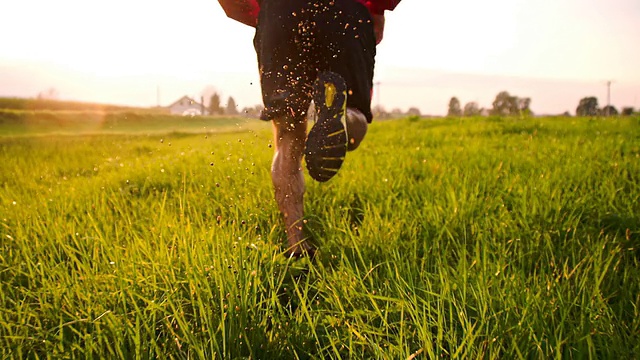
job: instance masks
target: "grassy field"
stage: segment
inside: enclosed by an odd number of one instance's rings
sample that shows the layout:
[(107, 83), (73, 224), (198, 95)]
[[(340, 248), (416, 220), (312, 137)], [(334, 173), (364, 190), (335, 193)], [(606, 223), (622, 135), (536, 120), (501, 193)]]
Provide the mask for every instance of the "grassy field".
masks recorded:
[(141, 135), (160, 134), (172, 132), (187, 133), (219, 133), (245, 131), (249, 129), (260, 129), (265, 128), (265, 124), (252, 119), (240, 116), (198, 116), (194, 117), (163, 114), (144, 113), (125, 111), (112, 112), (96, 111), (85, 111), (13, 110), (0, 108), (0, 137), (15, 136), (70, 135), (94, 135), (98, 134)]
[(128, 134), (46, 135), (30, 136), (27, 130), (0, 138), (0, 358), (54, 358), (299, 359), (379, 358), (383, 359), (474, 358), (639, 358), (640, 348), (640, 118), (471, 119), (421, 120), (416, 118), (375, 123), (363, 145), (348, 157), (339, 175), (325, 185), (308, 181), (305, 206), (307, 231), (321, 250), (315, 262), (286, 259), (283, 229), (273, 198), (269, 174), (272, 144), (267, 124), (247, 128), (237, 124), (222, 131), (134, 131)]
[(11, 110), (46, 111), (90, 111), (111, 112), (126, 111), (140, 113), (152, 113), (159, 114), (168, 113), (168, 109), (162, 108), (151, 108), (133, 107), (105, 104), (71, 101), (67, 101), (43, 99), (16, 98), (0, 97), (0, 109)]

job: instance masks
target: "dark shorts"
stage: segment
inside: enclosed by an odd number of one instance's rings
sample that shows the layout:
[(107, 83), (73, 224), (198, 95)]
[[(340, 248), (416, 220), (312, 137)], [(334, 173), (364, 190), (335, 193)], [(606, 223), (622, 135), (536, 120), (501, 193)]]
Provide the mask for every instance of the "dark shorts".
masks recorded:
[(348, 89), (347, 106), (359, 109), (371, 123), (372, 118), (371, 103), (376, 47), (372, 21), (366, 6), (354, 0), (262, 0), (254, 44), (258, 60), (263, 100), (265, 108), (261, 119), (268, 120), (285, 116), (294, 119), (299, 119), (305, 116), (313, 96), (312, 87), (319, 71), (328, 70), (338, 73), (345, 79)]

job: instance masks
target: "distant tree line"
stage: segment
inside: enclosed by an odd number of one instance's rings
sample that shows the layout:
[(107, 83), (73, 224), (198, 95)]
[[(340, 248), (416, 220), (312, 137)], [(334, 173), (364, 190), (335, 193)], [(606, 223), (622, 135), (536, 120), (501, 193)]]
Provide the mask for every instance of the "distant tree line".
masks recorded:
[(607, 105), (602, 108), (599, 108), (598, 101), (596, 97), (590, 96), (592, 97), (586, 97), (581, 99), (576, 109), (576, 116), (618, 116), (616, 115), (628, 116), (632, 115), (637, 111), (632, 107), (623, 107), (621, 112), (618, 111), (618, 109), (611, 105)]
[[(480, 108), (476, 102), (467, 102), (463, 108), (458, 98), (454, 96), (450, 100), (448, 106), (447, 116), (452, 117), (489, 115), (504, 116), (529, 116), (533, 115), (531, 108), (531, 98), (514, 96), (505, 91), (501, 91), (496, 96), (490, 109)], [(636, 110), (632, 107), (624, 107), (620, 113), (613, 105), (609, 105), (599, 108), (597, 97), (589, 96), (581, 99), (576, 109), (576, 116), (615, 116), (619, 115), (628, 116), (633, 115)], [(568, 111), (561, 115), (565, 116), (571, 115)]]
[(224, 107), (221, 103), (220, 95), (215, 91), (210, 97), (208, 107), (208, 111), (209, 115), (237, 115), (239, 112), (234, 98), (231, 96), (228, 97), (226, 105)]
[[(452, 117), (495, 116), (517, 116), (524, 117), (534, 115), (531, 106), (532, 101), (530, 97), (522, 97), (511, 94), (507, 91), (500, 91), (496, 96), (490, 108), (483, 108), (475, 101), (468, 102), (463, 106), (459, 99), (455, 95), (451, 98), (448, 105), (447, 116)], [(209, 93), (207, 111), (209, 115), (236, 115), (240, 114), (252, 117), (259, 117), (263, 108), (262, 104), (251, 107), (244, 107), (240, 112), (234, 98), (229, 96), (226, 103), (222, 104), (220, 94), (211, 88)], [(621, 111), (610, 105), (599, 108), (597, 97), (589, 96), (580, 100), (575, 112), (576, 116), (629, 116), (635, 114), (637, 110), (632, 107), (623, 107)], [(423, 116), (417, 107), (410, 107), (407, 111), (403, 111), (399, 108), (394, 108), (390, 111), (385, 110), (382, 106), (378, 105), (371, 108), (375, 118), (396, 118), (406, 116)], [(570, 111), (565, 111), (561, 116), (571, 116)]]
[(491, 109), (486, 109), (480, 108), (476, 102), (469, 102), (465, 104), (464, 108), (461, 108), (461, 104), (458, 98), (454, 96), (450, 99), (448, 109), (447, 116), (451, 117), (470, 116), (488, 115), (509, 116), (515, 115), (524, 116), (529, 116), (533, 114), (530, 108), (531, 100), (529, 97), (520, 97), (511, 95), (508, 91), (501, 91), (496, 96)]
[(409, 108), (405, 111), (397, 107), (393, 108), (391, 111), (387, 111), (383, 106), (377, 105), (372, 108), (372, 113), (375, 118), (380, 119), (387, 119), (398, 118), (408, 116), (419, 117), (423, 116), (418, 108), (413, 106)]
[(207, 109), (208, 115), (237, 115), (241, 114), (246, 116), (255, 117), (259, 117), (262, 111), (263, 107), (262, 105), (258, 105), (251, 107), (245, 107), (240, 111), (238, 110), (238, 106), (234, 98), (231, 96), (228, 97), (226, 104), (222, 104), (220, 96), (217, 92), (214, 92), (209, 98)]

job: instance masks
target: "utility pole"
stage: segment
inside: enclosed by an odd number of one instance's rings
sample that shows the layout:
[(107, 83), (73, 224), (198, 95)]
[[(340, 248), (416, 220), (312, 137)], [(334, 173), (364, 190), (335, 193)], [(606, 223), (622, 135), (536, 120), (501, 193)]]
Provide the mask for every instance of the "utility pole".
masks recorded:
[(610, 111), (611, 107), (610, 100), (611, 84), (614, 82), (610, 80), (606, 82), (607, 88), (607, 105), (605, 113), (606, 118), (607, 117), (610, 115)]

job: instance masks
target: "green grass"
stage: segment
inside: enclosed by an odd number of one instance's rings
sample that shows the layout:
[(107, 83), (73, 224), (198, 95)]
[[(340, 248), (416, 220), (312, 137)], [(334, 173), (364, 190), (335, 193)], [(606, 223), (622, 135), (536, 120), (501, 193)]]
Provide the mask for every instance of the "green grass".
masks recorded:
[(241, 116), (181, 116), (165, 114), (154, 114), (150, 112), (133, 112), (129, 111), (119, 112), (89, 111), (41, 111), (9, 110), (0, 108), (0, 137), (17, 136), (59, 135), (124, 134), (159, 134), (171, 132), (190, 133), (212, 133), (245, 131), (249, 129), (263, 129), (268, 127), (265, 123)]
[(68, 101), (44, 99), (5, 97), (0, 97), (0, 109), (22, 110), (35, 111), (90, 111), (113, 112), (123, 111), (161, 114), (169, 111), (167, 109), (159, 108), (146, 108), (123, 106), (106, 104), (92, 103), (73, 101)]
[(0, 352), (2, 358), (249, 358), (253, 359), (342, 358), (426, 359), (431, 358), (637, 358), (640, 353), (640, 119), (516, 119), (412, 120), (374, 123), (364, 143), (346, 161), (338, 176), (324, 185), (308, 181), (305, 205), (307, 230), (321, 249), (315, 262), (288, 260), (285, 255), (283, 226), (274, 201), (270, 182), (271, 136), (266, 126), (234, 133), (99, 134), (75, 136), (8, 136), (0, 138)]

